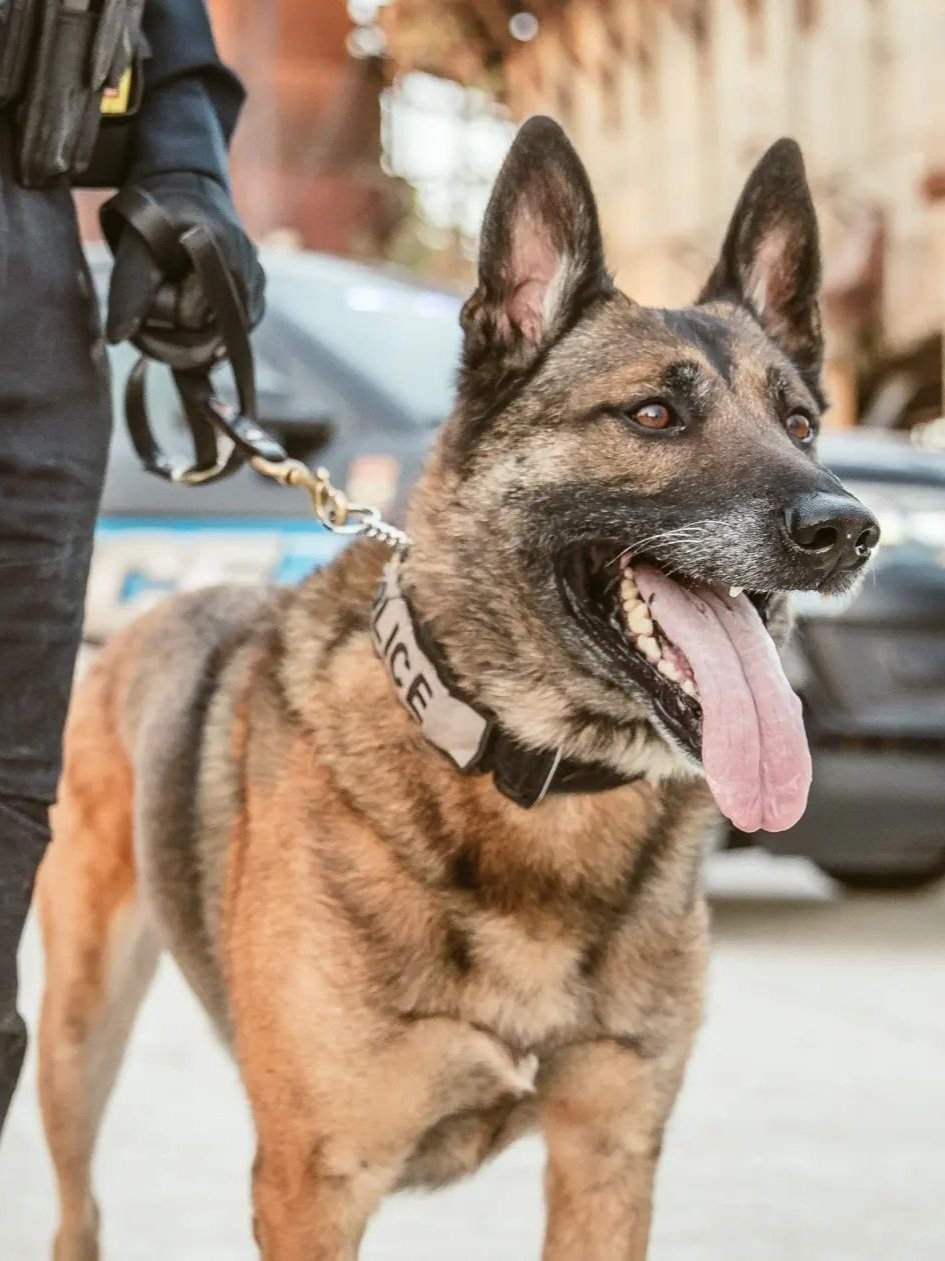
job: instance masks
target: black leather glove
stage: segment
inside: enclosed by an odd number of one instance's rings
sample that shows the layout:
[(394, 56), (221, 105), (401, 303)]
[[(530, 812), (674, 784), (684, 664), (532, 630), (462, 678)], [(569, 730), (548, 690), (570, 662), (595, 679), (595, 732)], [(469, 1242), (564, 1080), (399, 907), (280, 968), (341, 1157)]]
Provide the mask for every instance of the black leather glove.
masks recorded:
[[(222, 343), (197, 277), (189, 267), (176, 275), (165, 275), (140, 235), (126, 223), (110, 222), (106, 203), (102, 221), (114, 254), (105, 334), (111, 343), (129, 340), (143, 352), (178, 369), (209, 362), (219, 351)], [(228, 191), (215, 178), (184, 170), (145, 176), (133, 184), (156, 201), (179, 234), (196, 225), (206, 226), (214, 236), (242, 300), (252, 328), (263, 316), (265, 278), (253, 245), (242, 226)]]

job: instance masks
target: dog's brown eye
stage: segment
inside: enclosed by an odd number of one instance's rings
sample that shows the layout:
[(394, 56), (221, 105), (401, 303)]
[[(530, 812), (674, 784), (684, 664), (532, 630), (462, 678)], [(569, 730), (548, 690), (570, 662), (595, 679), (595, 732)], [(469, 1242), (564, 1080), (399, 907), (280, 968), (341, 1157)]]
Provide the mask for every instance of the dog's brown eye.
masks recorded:
[(647, 429), (658, 430), (669, 428), (673, 423), (673, 419), (668, 408), (662, 404), (654, 402), (647, 404), (631, 413), (631, 418), (638, 424)]
[(810, 442), (814, 435), (813, 425), (808, 417), (802, 413), (794, 413), (787, 418), (786, 428), (790, 436), (796, 441), (803, 443)]

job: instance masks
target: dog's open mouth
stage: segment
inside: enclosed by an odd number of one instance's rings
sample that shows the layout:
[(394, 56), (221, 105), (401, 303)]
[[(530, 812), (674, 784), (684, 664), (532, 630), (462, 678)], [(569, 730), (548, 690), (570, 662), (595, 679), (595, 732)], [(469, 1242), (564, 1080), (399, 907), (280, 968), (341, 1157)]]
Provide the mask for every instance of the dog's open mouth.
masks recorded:
[(700, 762), (721, 811), (743, 830), (784, 830), (798, 821), (805, 808), (812, 774), (800, 702), (786, 680), (774, 642), (766, 630), (767, 594), (699, 584), (670, 576), (645, 556), (633, 557), (602, 548), (569, 551), (559, 567), (559, 581), (567, 604), (582, 628), (634, 683), (646, 692), (656, 723)]

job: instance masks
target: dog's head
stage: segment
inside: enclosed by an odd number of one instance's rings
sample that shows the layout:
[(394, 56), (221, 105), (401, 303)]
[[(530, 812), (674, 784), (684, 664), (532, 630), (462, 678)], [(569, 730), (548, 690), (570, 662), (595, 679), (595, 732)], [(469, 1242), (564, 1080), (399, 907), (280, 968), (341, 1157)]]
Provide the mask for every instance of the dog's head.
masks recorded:
[(803, 589), (838, 592), (849, 588), (879, 537), (875, 519), (817, 461), (814, 444), (824, 403), (819, 384), (822, 342), (817, 300), (820, 274), (817, 225), (798, 146), (782, 139), (761, 159), (742, 193), (716, 265), (695, 305), (681, 310), (645, 309), (616, 289), (606, 269), (595, 203), (585, 170), (558, 125), (538, 117), (522, 127), (498, 178), (483, 224), (478, 287), (463, 309), (464, 346), (457, 409), (445, 427), (412, 511), (409, 579), (464, 686), (527, 743), (662, 776), (703, 768), (723, 810), (744, 827), (780, 827), (796, 809), (806, 754), (798, 707), (776, 659), (786, 626), (784, 592)]

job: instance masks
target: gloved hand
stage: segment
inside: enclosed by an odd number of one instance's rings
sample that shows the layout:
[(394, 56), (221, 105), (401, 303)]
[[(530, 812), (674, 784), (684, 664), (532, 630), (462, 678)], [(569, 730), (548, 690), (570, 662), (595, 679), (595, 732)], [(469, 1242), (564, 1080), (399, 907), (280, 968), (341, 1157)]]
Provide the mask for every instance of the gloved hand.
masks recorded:
[[(210, 361), (222, 343), (197, 278), (191, 268), (178, 275), (165, 275), (140, 235), (123, 221), (118, 229), (107, 217), (107, 205), (102, 219), (114, 254), (105, 333), (111, 343), (129, 340), (143, 352), (178, 369)], [(145, 176), (133, 185), (154, 198), (179, 234), (196, 225), (206, 226), (214, 236), (242, 300), (252, 328), (263, 315), (265, 277), (252, 244), (242, 226), (227, 189), (207, 175), (186, 171)]]

